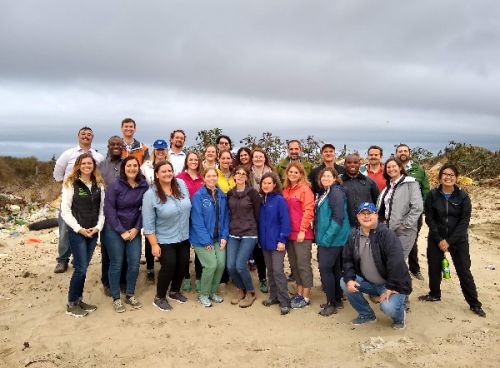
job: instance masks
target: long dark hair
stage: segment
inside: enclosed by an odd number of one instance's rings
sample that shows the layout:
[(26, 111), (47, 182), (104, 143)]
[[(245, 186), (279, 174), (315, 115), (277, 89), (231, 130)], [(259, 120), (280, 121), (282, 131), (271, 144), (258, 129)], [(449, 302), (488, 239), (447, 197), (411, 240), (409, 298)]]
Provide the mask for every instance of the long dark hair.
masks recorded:
[[(166, 203), (167, 199), (167, 196), (164, 191), (156, 175), (162, 166), (167, 165), (171, 168), (173, 175), (174, 171), (173, 165), (169, 161), (163, 160), (154, 165), (154, 182), (157, 193), (161, 203)], [(181, 191), (177, 180), (174, 175), (171, 182), (172, 196), (177, 199), (181, 199), (184, 198), (184, 194)]]
[(125, 167), (128, 162), (132, 160), (136, 161), (138, 165), (138, 172), (135, 178), (135, 182), (139, 183), (143, 177), (140, 169), (140, 165), (139, 161), (136, 157), (132, 156), (127, 156), (129, 157), (124, 158), (121, 164), (120, 169), (120, 176), (123, 180), (127, 181), (127, 177), (125, 173)]

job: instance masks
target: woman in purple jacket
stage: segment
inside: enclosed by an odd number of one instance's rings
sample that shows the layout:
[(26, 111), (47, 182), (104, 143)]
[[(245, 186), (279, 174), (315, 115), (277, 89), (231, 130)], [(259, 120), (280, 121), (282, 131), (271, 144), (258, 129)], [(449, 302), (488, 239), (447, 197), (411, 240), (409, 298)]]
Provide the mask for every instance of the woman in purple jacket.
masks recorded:
[(136, 281), (138, 276), (141, 253), (141, 240), (140, 231), (142, 227), (142, 217), (141, 210), (143, 194), (148, 190), (148, 184), (141, 174), (138, 160), (132, 155), (123, 160), (120, 170), (120, 176), (108, 188), (105, 199), (104, 211), (106, 220), (103, 232), (104, 242), (110, 258), (109, 279), (114, 308), (116, 312), (121, 313), (126, 310), (120, 298), (120, 275), (124, 257), (127, 259), (126, 291), (125, 302), (135, 309), (140, 309), (143, 305), (134, 297)]

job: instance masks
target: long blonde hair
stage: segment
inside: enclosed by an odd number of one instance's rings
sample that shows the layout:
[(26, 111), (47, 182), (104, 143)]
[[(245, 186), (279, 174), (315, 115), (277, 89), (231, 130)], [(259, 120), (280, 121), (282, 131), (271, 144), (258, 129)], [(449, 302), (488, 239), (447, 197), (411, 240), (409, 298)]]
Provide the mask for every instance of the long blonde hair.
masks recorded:
[(87, 158), (91, 158), (94, 166), (92, 171), (91, 176), (92, 181), (99, 185), (105, 185), (102, 177), (98, 168), (95, 160), (91, 153), (84, 153), (77, 157), (77, 158), (72, 171), (68, 177), (64, 180), (64, 185), (68, 187), (74, 184), (75, 181), (80, 178), (81, 171), (80, 170), (83, 159)]

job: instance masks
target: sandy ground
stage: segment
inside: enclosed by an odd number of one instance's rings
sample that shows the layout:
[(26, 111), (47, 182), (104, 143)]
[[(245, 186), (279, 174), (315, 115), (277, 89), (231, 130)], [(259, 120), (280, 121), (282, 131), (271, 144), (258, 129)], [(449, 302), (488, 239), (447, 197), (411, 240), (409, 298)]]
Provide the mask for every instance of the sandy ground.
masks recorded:
[[(100, 283), (100, 251), (97, 247), (89, 269), (84, 299), (98, 306), (98, 310), (84, 318), (76, 319), (64, 314), (71, 269), (64, 274), (53, 274), (57, 234), (55, 230), (22, 233), (12, 238), (4, 231), (0, 240), (0, 367), (220, 367), (224, 366), (289, 367), (496, 367), (500, 366), (500, 276), (500, 189), (474, 188), (472, 193), (474, 208), (470, 237), (471, 241), (472, 271), (488, 318), (481, 318), (471, 313), (461, 293), (458, 280), (452, 269), (452, 279), (443, 283), (443, 300), (439, 303), (420, 303), (415, 297), (427, 292), (427, 281), (414, 281), (414, 291), (406, 331), (394, 331), (390, 321), (377, 309), (378, 323), (354, 327), (349, 322), (356, 314), (349, 305), (338, 314), (327, 318), (318, 315), (319, 305), (324, 301), (315, 260), (315, 281), (311, 306), (304, 310), (295, 310), (287, 316), (280, 316), (277, 306), (266, 308), (260, 303), (266, 296), (258, 292), (258, 300), (251, 308), (243, 309), (231, 305), (228, 301), (205, 310), (198, 304), (194, 293), (188, 293), (189, 302), (183, 305), (174, 303), (172, 312), (162, 313), (152, 306), (155, 287), (145, 285), (145, 266), (141, 266), (136, 294), (145, 305), (142, 310), (117, 314), (113, 311), (110, 299), (104, 296)], [(424, 226), (419, 239), (420, 259), (425, 275), (427, 271), (425, 254), (427, 230)], [(234, 289), (230, 284), (224, 293), (229, 300)], [(29, 244), (29, 238), (42, 239), (41, 243)]]

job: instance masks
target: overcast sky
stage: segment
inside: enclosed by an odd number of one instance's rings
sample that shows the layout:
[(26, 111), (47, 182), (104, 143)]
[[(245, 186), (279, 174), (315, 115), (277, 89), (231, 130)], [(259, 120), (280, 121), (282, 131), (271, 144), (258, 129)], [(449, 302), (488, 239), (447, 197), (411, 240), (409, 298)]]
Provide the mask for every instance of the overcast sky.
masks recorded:
[(132, 116), (138, 123), (137, 137), (147, 144), (177, 128), (185, 129), (192, 144), (198, 130), (220, 127), (236, 141), (249, 134), (258, 135), (268, 130), (284, 139), (314, 135), (319, 139), (352, 149), (364, 149), (371, 144), (380, 144), (391, 151), (395, 143), (404, 142), (436, 151), (452, 140), (481, 145), (496, 150), (500, 147), (500, 1), (335, 1), (233, 1), (65, 1), (14, 0), (0, 2), (0, 155), (34, 155), (47, 159), (76, 143), (76, 133), (81, 126), (90, 125), (95, 130), (95, 146), (103, 150), (108, 137), (119, 132), (120, 120)]

